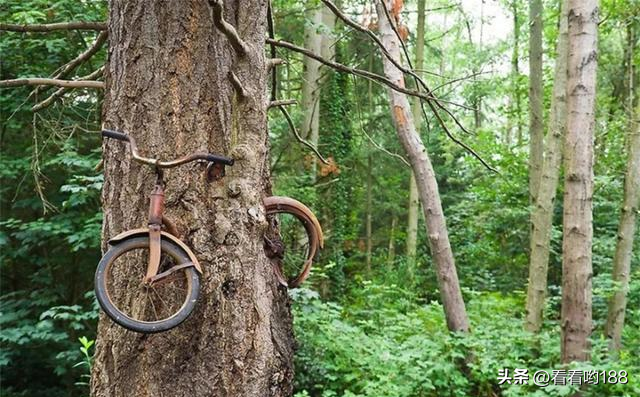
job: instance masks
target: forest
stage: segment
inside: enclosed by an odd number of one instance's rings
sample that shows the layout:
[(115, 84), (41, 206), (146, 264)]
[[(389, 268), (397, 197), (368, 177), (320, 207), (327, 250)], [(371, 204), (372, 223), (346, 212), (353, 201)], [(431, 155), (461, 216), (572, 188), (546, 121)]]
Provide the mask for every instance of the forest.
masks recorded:
[[(5, 397), (110, 396), (293, 396), (297, 397), (468, 396), (640, 396), (640, 0), (164, 0), (5, 0), (0, 3), (0, 395)], [(139, 298), (154, 288), (185, 281), (192, 301), (166, 294), (160, 309), (190, 310), (165, 330), (135, 331), (105, 307), (105, 299), (142, 317), (150, 314)], [(145, 251), (118, 262), (107, 257), (127, 245)], [(196, 160), (176, 167), (163, 161), (206, 151)], [(131, 150), (136, 142), (139, 154), (152, 159), (145, 164)], [(164, 209), (153, 205), (163, 191)], [(301, 269), (314, 260), (308, 275)], [(141, 229), (131, 237), (120, 232)]]

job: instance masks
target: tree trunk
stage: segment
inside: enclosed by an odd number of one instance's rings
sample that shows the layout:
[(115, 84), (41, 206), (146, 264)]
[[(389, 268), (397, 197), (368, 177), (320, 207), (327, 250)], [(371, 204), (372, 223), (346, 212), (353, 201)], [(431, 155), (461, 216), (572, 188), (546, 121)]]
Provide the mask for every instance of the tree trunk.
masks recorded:
[(561, 7), (556, 62), (554, 76), (553, 95), (551, 99), (551, 107), (545, 151), (538, 194), (533, 203), (531, 218), (532, 227), (530, 242), (530, 255), (529, 280), (527, 295), (525, 329), (532, 332), (538, 332), (542, 325), (546, 291), (552, 227), (555, 201), (562, 157), (563, 141), (566, 129), (566, 116), (567, 52), (567, 16), (568, 0), (561, 0)]
[(543, 80), (542, 59), (543, 55), (542, 40), (542, 17), (543, 9), (542, 0), (532, 0), (529, 4), (529, 30), (530, 34), (529, 43), (529, 130), (530, 137), (529, 148), (529, 184), (530, 204), (535, 203), (540, 182), (540, 178), (543, 161), (544, 140), (543, 89)]
[[(319, 133), (320, 94), (319, 85), (321, 63), (309, 57), (305, 57), (303, 61), (304, 65), (304, 69), (302, 91), (302, 108), (304, 112), (303, 122), (301, 130), (302, 137), (309, 140), (312, 144), (317, 145)], [(306, 17), (307, 21), (305, 25), (304, 32), (305, 38), (304, 43), (306, 48), (316, 54), (321, 54), (323, 45), (322, 40), (323, 36), (318, 32), (323, 22), (323, 11), (316, 1), (312, 0), (307, 2), (308, 11)]]
[[(469, 323), (460, 288), (441, 203), (434, 171), (425, 147), (416, 131), (407, 96), (396, 91), (388, 90), (392, 116), (398, 137), (404, 149), (408, 156), (415, 175), (420, 199), (424, 214), (431, 251), (435, 265), (441, 297), (449, 330), (469, 332)], [(377, 10), (381, 40), (393, 58), (397, 61), (401, 60), (400, 43), (387, 16), (383, 7), (390, 9), (389, 0), (377, 4)], [(383, 66), (386, 77), (401, 85), (405, 84), (402, 72), (383, 56)]]
[[(418, 191), (413, 170), (410, 176), (409, 203), (407, 234), (407, 241), (406, 245), (409, 276), (410, 281), (413, 281), (417, 244), (419, 204)], [(425, 0), (418, 0), (418, 15), (416, 37), (416, 43), (415, 56), (416, 54), (415, 67), (416, 70), (422, 70), (424, 61), (424, 46), (425, 24)], [(413, 105), (413, 116), (416, 123), (417, 133), (420, 134), (420, 126), (422, 118), (422, 113), (419, 98), (414, 98)]]
[(517, 145), (520, 145), (522, 137), (522, 127), (520, 124), (520, 95), (518, 90), (519, 82), (519, 35), (520, 25), (518, 12), (518, 1), (512, 0), (511, 5), (513, 16), (513, 25), (514, 37), (511, 61), (511, 94), (509, 108), (509, 119), (505, 137), (505, 143), (509, 148), (513, 143), (514, 128), (516, 132)]
[(565, 184), (563, 226), (563, 275), (561, 320), (562, 336), (562, 361), (566, 363), (573, 361), (583, 361), (589, 358), (589, 338), (592, 327), (592, 241), (593, 229), (592, 220), (593, 168), (594, 114), (596, 86), (598, 8), (598, 0), (569, 0), (568, 17), (568, 42), (567, 129), (565, 143)]
[(630, 268), (634, 238), (636, 230), (636, 214), (639, 210), (640, 200), (640, 101), (635, 114), (635, 124), (629, 132), (628, 156), (624, 187), (624, 195), (618, 232), (618, 239), (613, 263), (614, 267), (612, 277), (618, 286), (609, 303), (606, 330), (607, 336), (610, 340), (610, 349), (615, 352), (621, 348), (621, 336), (624, 323), (626, 304), (626, 297), (629, 290)]
[(395, 237), (398, 218), (396, 214), (393, 214), (392, 217), (389, 236), (388, 253), (387, 263), (388, 265), (388, 269), (393, 269), (393, 264), (395, 260)]
[(372, 247), (372, 187), (373, 183), (372, 176), (372, 156), (373, 155), (369, 154), (367, 160), (367, 178), (366, 201), (366, 269), (369, 276), (371, 275)]
[[(198, 150), (228, 154), (237, 160), (221, 181), (208, 183), (202, 178), (203, 165), (187, 165), (166, 172), (166, 215), (176, 223), (184, 241), (194, 250), (203, 267), (201, 298), (192, 316), (179, 327), (165, 333), (144, 335), (124, 330), (102, 314), (99, 325), (91, 389), (92, 396), (288, 396), (292, 393), (293, 338), (287, 292), (277, 286), (271, 265), (263, 252), (263, 236), (267, 227), (261, 198), (270, 193), (266, 109), (267, 100), (264, 50), (266, 3), (246, 0), (225, 3), (224, 15), (230, 24), (235, 25), (246, 44), (247, 55), (237, 55), (227, 38), (214, 27), (211, 10), (207, 2), (196, 0), (160, 3), (152, 0), (111, 1), (109, 8), (109, 59), (105, 71), (107, 85), (103, 113), (105, 126), (125, 130), (138, 140), (141, 153), (164, 159), (174, 158)], [(149, 195), (154, 181), (152, 168), (133, 162), (122, 142), (107, 141), (104, 145), (105, 179), (103, 191), (103, 249), (107, 239), (124, 230), (146, 225)], [(234, 89), (230, 79), (234, 73), (247, 95), (243, 97)]]

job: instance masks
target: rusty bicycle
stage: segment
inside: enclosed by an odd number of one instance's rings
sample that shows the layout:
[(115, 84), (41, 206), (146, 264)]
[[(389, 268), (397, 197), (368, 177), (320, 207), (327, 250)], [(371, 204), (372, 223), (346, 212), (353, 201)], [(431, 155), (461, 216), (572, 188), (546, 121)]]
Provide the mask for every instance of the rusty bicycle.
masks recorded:
[[(193, 251), (180, 238), (175, 226), (164, 214), (164, 170), (196, 161), (207, 161), (207, 175), (215, 175), (215, 179), (224, 177), (226, 166), (233, 166), (234, 159), (215, 154), (198, 152), (170, 161), (144, 157), (139, 154), (134, 138), (126, 133), (104, 129), (101, 136), (129, 143), (131, 157), (138, 162), (155, 168), (156, 180), (150, 196), (148, 226), (123, 232), (108, 240), (109, 247), (96, 268), (95, 283), (96, 297), (103, 311), (117, 324), (127, 329), (142, 333), (155, 333), (169, 330), (179, 325), (188, 318), (195, 307), (200, 293), (200, 280), (203, 270)], [(314, 257), (323, 244), (323, 233), (317, 218), (305, 205), (294, 199), (287, 197), (272, 196), (264, 199), (265, 210), (275, 231), (279, 227), (275, 214), (289, 214), (303, 225), (307, 238), (306, 256), (300, 273), (287, 279), (283, 267), (284, 245), (278, 236), (264, 237), (265, 254), (271, 260), (276, 278), (283, 287), (296, 288), (308, 277)]]

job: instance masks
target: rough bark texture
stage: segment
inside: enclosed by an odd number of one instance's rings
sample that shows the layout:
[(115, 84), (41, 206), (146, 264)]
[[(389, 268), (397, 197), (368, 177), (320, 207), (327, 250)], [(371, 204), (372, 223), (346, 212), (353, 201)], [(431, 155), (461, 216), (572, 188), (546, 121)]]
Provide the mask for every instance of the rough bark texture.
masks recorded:
[(592, 220), (593, 168), (594, 114), (596, 82), (597, 50), (598, 0), (569, 0), (568, 17), (568, 40), (567, 129), (565, 143), (565, 182), (563, 232), (563, 274), (561, 319), (562, 337), (562, 361), (566, 362), (587, 360), (589, 356), (589, 338), (592, 327), (592, 243), (593, 229)]
[(543, 54), (542, 41), (542, 15), (543, 9), (542, 0), (531, 0), (529, 4), (529, 119), (529, 186), (530, 202), (534, 203), (537, 197), (543, 161), (544, 140), (543, 111), (543, 81), (542, 58)]
[[(441, 297), (449, 330), (467, 332), (469, 328), (469, 323), (460, 288), (453, 255), (450, 244), (434, 171), (425, 147), (416, 131), (407, 96), (396, 91), (388, 90), (392, 116), (398, 137), (409, 159), (416, 178), (420, 199), (423, 209), (431, 251), (436, 270)], [(394, 59), (401, 61), (400, 43), (382, 7), (392, 8), (388, 0), (377, 4), (379, 27), (382, 42)], [(383, 66), (386, 77), (400, 85), (404, 86), (404, 77), (401, 71), (390, 62), (387, 58), (383, 56)]]
[[(407, 251), (407, 258), (409, 269), (409, 277), (413, 281), (417, 243), (419, 203), (418, 191), (413, 170), (410, 176), (409, 202), (406, 249)], [(418, 0), (418, 15), (416, 35), (416, 47), (415, 52), (416, 56), (415, 65), (415, 70), (423, 70), (424, 56), (425, 13), (425, 0)], [(412, 110), (418, 134), (420, 131), (419, 127), (422, 116), (419, 98), (414, 98)]]
[(562, 0), (561, 5), (560, 22), (557, 46), (557, 53), (554, 77), (553, 95), (551, 101), (551, 107), (545, 151), (538, 194), (533, 203), (531, 218), (532, 226), (530, 244), (529, 282), (527, 292), (525, 329), (532, 332), (538, 332), (542, 325), (546, 291), (554, 206), (559, 178), (564, 135), (566, 130), (566, 94), (567, 72), (567, 14), (568, 0)]
[(636, 231), (636, 217), (640, 204), (640, 101), (635, 116), (635, 124), (629, 134), (627, 169), (625, 174), (624, 195), (618, 232), (618, 239), (613, 263), (614, 267), (612, 277), (619, 286), (609, 302), (606, 333), (610, 341), (610, 349), (615, 352), (621, 348), (621, 337), (624, 321), (629, 285), (633, 244)]
[[(247, 44), (247, 56), (238, 56), (226, 37), (214, 28), (210, 6), (204, 1), (157, 2), (153, 0), (114, 0), (109, 3), (109, 58), (105, 73), (107, 86), (103, 113), (105, 126), (125, 130), (137, 139), (142, 153), (163, 158), (171, 158), (198, 150), (229, 154), (237, 160), (222, 181), (208, 183), (203, 179), (202, 166), (194, 164), (167, 171), (166, 215), (176, 223), (184, 241), (194, 250), (204, 268), (200, 300), (192, 316), (176, 329), (156, 335), (142, 335), (120, 328), (103, 315), (100, 320), (91, 389), (92, 396), (190, 396), (285, 396), (291, 394), (293, 345), (290, 313), (286, 291), (278, 288), (271, 266), (264, 253), (262, 237), (267, 227), (261, 198), (270, 191), (267, 159), (266, 88), (264, 45), (266, 22), (266, 3), (247, 0), (225, 3), (224, 15)], [(153, 183), (152, 170), (132, 161), (123, 142), (106, 141), (104, 145), (105, 181), (103, 192), (103, 240), (121, 231), (145, 225), (149, 193)], [(245, 89), (246, 98), (239, 96), (229, 80), (232, 70)]]

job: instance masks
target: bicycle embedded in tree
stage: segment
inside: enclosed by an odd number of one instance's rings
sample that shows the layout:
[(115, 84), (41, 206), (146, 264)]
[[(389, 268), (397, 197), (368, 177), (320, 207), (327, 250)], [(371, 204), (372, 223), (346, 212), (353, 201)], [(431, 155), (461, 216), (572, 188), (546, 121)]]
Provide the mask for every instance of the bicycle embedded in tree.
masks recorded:
[[(163, 332), (173, 328), (184, 322), (194, 309), (199, 296), (200, 280), (203, 270), (194, 253), (178, 236), (175, 226), (164, 214), (164, 189), (163, 170), (196, 161), (208, 161), (207, 174), (220, 178), (224, 177), (225, 166), (232, 166), (234, 162), (231, 158), (209, 153), (194, 153), (169, 162), (139, 155), (135, 140), (129, 134), (105, 129), (102, 133), (103, 137), (128, 142), (132, 159), (155, 168), (156, 180), (150, 199), (148, 226), (123, 232), (109, 240), (109, 248), (98, 264), (95, 277), (95, 286), (97, 299), (104, 312), (116, 323), (130, 330), (143, 333)], [(277, 279), (281, 285), (293, 288), (299, 286), (308, 277), (314, 257), (323, 244), (322, 229), (314, 214), (303, 204), (296, 200), (286, 197), (273, 196), (263, 199), (267, 216), (282, 213), (291, 215), (303, 224), (307, 238), (306, 258), (302, 270), (297, 276), (286, 279), (283, 268), (284, 246), (278, 238), (264, 237), (265, 252), (272, 262)]]

